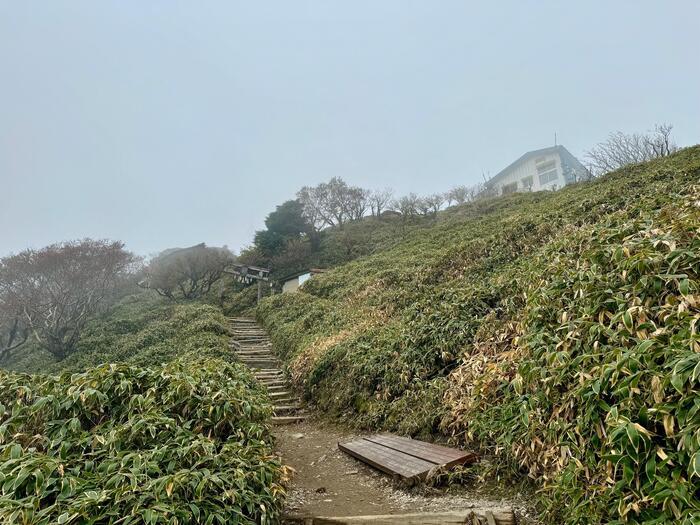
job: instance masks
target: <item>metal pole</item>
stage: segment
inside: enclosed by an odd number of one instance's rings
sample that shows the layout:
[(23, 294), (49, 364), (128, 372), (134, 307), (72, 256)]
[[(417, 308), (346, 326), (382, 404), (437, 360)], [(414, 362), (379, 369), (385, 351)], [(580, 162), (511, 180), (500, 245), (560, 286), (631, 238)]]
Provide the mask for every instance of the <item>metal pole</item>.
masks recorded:
[(259, 303), (261, 299), (262, 295), (262, 288), (261, 284), (262, 282), (263, 281), (259, 280), (257, 282), (257, 302)]

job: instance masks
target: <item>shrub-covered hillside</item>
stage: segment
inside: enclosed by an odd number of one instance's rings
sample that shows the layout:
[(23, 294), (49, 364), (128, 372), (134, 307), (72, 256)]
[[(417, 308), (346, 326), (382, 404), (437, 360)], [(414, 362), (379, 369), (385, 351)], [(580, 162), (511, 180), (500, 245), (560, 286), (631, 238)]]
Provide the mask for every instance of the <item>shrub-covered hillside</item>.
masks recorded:
[(700, 340), (698, 333), (700, 314), (700, 146), (657, 161), (626, 168), (594, 181), (551, 193), (520, 194), (471, 204), (451, 211), (431, 228), (407, 233), (395, 246), (339, 267), (306, 283), (301, 292), (267, 298), (257, 310), (296, 380), (322, 409), (340, 416), (350, 414), (365, 426), (416, 434), (440, 431), (495, 458), (499, 472), (530, 477), (538, 486), (552, 523), (690, 523), (700, 511)]
[(15, 368), (50, 371), (59, 375), (35, 375), (0, 370), (0, 522), (34, 524), (77, 523), (276, 523), (283, 496), (281, 467), (272, 453), (268, 422), (272, 411), (267, 395), (244, 366), (231, 360), (224, 316), (212, 306), (192, 304), (168, 304), (141, 294), (128, 298), (92, 323), (83, 333), (77, 350), (69, 357), (56, 363), (35, 350), (14, 363)]
[(161, 364), (196, 349), (199, 354), (229, 359), (231, 357), (226, 345), (228, 332), (223, 318), (217, 308), (194, 303), (181, 303), (165, 300), (150, 292), (143, 292), (128, 296), (99, 316), (89, 322), (80, 337), (75, 352), (64, 359), (58, 361), (49, 353), (38, 348), (25, 348), (3, 363), (4, 368), (22, 372), (32, 372), (55, 373), (65, 371), (82, 371), (87, 368), (109, 362), (127, 362), (140, 365)]

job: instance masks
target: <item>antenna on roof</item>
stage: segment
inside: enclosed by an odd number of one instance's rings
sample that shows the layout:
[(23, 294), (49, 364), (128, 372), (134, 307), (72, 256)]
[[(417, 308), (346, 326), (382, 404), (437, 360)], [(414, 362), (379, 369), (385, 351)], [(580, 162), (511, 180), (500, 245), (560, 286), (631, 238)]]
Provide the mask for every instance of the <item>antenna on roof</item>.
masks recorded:
[(555, 131), (554, 134), (554, 145), (557, 146), (557, 135)]

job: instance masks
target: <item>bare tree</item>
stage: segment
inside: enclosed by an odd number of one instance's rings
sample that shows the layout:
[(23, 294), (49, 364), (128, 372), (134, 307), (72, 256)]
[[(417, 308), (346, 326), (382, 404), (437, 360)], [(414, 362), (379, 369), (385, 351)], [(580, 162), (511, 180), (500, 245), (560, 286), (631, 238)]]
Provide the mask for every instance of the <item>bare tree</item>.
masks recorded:
[(392, 204), (393, 208), (402, 214), (403, 218), (408, 218), (413, 217), (418, 214), (419, 210), (420, 198), (415, 193), (411, 193), (396, 200)]
[(488, 189), (484, 183), (478, 183), (468, 188), (468, 196), (467, 201), (471, 202), (481, 198), (487, 197), (491, 195)]
[(419, 214), (425, 216), (429, 215), (431, 211), (431, 207), (427, 197), (418, 197), (416, 203), (416, 207)]
[(461, 185), (453, 188), (446, 193), (445, 198), (450, 206), (453, 202), (458, 205), (463, 204), (469, 200), (470, 194), (470, 190), (467, 186)]
[(146, 270), (146, 279), (140, 283), (142, 287), (152, 289), (162, 296), (172, 299), (182, 298), (187, 299), (196, 299), (209, 292), (212, 286), (224, 275), (224, 271), (234, 258), (232, 253), (226, 248), (208, 247), (203, 243), (189, 248), (170, 250), (162, 253), (151, 261)]
[(28, 250), (0, 259), (0, 320), (3, 324), (4, 341), (0, 352), (0, 356), (6, 356), (32, 337), (42, 346), (57, 358), (62, 359), (73, 350), (86, 323), (116, 292), (135, 268), (137, 260), (130, 252), (125, 251), (122, 242), (86, 240), (55, 244), (39, 250)]
[(321, 190), (317, 187), (312, 187), (306, 186), (297, 191), (297, 200), (302, 204), (302, 216), (310, 227), (309, 235), (312, 243), (318, 245), (320, 237), (320, 231), (326, 226), (328, 226), (328, 222), (322, 211), (323, 199)]
[(585, 157), (588, 161), (591, 172), (596, 176), (604, 174), (630, 164), (644, 162), (656, 158), (668, 156), (679, 148), (671, 139), (671, 133), (673, 126), (668, 124), (661, 124), (654, 127), (653, 131), (643, 134), (638, 133), (628, 134), (619, 131), (610, 134), (607, 140), (596, 145), (585, 153)]
[(370, 192), (371, 191), (357, 187), (349, 187), (347, 191), (348, 215), (351, 220), (357, 220), (362, 219), (365, 215), (369, 206)]
[(425, 201), (430, 213), (436, 215), (440, 210), (445, 202), (445, 195), (440, 193), (436, 193), (431, 195), (424, 198)]
[(372, 216), (376, 217), (380, 217), (382, 213), (391, 203), (393, 196), (393, 190), (389, 188), (382, 190), (374, 190), (369, 196), (369, 202)]
[(30, 333), (29, 327), (25, 323), (20, 312), (6, 305), (0, 305), (0, 360), (8, 358), (13, 352), (13, 351), (21, 346), (28, 340)]
[(329, 182), (320, 184), (314, 187), (304, 187), (297, 193), (297, 198), (302, 204), (306, 220), (318, 230), (327, 227), (336, 226), (341, 230), (347, 221), (362, 218), (366, 212), (369, 204), (369, 196), (368, 191), (361, 188), (350, 186), (340, 178), (334, 177)]

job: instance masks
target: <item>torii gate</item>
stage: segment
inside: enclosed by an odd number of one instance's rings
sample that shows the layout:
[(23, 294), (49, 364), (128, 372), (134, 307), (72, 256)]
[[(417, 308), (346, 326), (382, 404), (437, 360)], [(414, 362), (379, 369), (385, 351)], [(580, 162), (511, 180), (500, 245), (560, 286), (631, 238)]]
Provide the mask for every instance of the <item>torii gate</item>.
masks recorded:
[(223, 272), (232, 275), (240, 282), (246, 284), (251, 284), (254, 280), (257, 281), (257, 302), (261, 301), (262, 293), (262, 281), (269, 281), (270, 269), (252, 266), (248, 266), (237, 263), (231, 263), (229, 266), (233, 269), (227, 270)]

